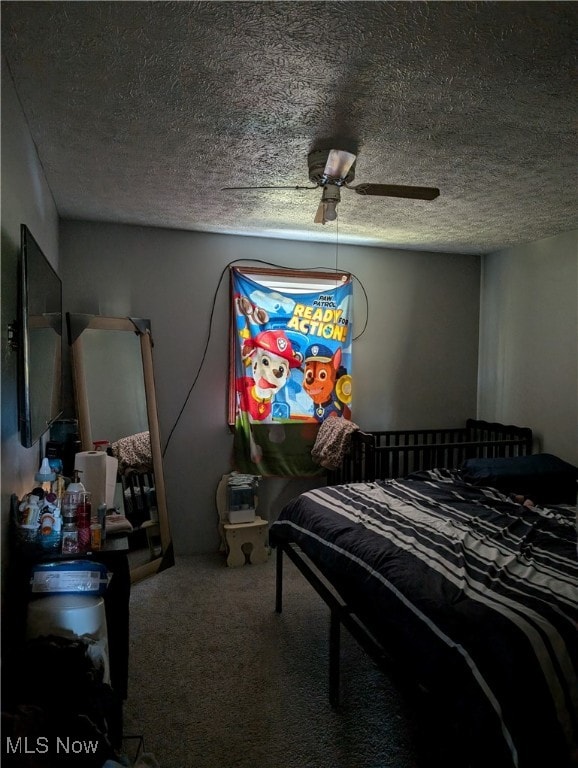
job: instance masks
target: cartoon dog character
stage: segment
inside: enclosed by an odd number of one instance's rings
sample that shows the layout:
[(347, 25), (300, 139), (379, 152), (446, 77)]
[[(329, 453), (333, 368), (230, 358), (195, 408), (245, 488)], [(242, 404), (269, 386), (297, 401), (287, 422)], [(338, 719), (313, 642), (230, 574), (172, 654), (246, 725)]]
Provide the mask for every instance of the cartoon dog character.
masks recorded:
[(301, 367), (302, 356), (294, 351), (290, 341), (283, 330), (264, 331), (249, 339), (243, 344), (242, 355), (244, 361), (250, 363), (253, 377), (243, 377), (237, 380), (237, 390), (240, 395), (240, 404), (241, 410), (248, 412), (253, 421), (263, 421), (270, 418), (273, 396), (286, 385), (292, 369)]
[(340, 347), (333, 353), (326, 345), (318, 344), (313, 344), (306, 350), (304, 362), (305, 366), (304, 371), (303, 389), (313, 401), (315, 419), (320, 422), (329, 417), (339, 417), (343, 416), (348, 419), (352, 416), (347, 403), (351, 402), (351, 377), (347, 375), (345, 368), (341, 367), (342, 352)]

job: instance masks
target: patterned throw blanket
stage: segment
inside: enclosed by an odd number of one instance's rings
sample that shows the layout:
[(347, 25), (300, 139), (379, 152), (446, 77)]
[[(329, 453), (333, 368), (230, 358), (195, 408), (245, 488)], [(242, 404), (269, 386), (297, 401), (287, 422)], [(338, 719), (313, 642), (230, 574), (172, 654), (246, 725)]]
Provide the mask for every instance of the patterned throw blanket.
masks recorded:
[(111, 447), (113, 455), (118, 459), (119, 465), (119, 472), (122, 474), (132, 471), (141, 472), (148, 472), (153, 470), (152, 460), (152, 456), (149, 431), (145, 431), (118, 440), (113, 443)]

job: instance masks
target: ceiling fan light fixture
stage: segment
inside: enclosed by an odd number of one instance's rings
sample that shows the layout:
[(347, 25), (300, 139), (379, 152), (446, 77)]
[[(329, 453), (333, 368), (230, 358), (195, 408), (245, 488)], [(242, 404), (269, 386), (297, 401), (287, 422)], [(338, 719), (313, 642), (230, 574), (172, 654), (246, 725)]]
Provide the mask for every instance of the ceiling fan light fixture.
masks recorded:
[(333, 221), (337, 219), (336, 201), (330, 200), (325, 205), (324, 217), (326, 221)]
[(340, 200), (340, 191), (339, 187), (329, 185), (324, 187), (322, 197), (313, 223), (319, 223), (324, 224), (329, 221), (333, 221), (337, 219), (337, 212), (336, 207)]

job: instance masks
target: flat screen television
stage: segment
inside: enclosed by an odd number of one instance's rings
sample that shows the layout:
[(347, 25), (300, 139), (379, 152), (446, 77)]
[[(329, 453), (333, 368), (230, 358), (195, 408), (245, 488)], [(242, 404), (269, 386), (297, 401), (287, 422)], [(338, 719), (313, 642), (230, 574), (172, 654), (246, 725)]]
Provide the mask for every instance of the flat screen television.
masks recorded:
[(26, 225), (22, 224), (21, 228), (19, 365), (20, 423), (21, 442), (26, 448), (34, 445), (62, 413), (62, 285), (59, 277), (47, 259)]

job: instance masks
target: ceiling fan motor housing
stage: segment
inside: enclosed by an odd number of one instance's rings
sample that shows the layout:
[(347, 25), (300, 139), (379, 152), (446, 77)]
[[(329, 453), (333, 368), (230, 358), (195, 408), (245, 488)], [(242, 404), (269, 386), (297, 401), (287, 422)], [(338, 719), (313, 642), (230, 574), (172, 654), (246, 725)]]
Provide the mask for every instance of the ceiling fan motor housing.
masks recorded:
[[(308, 156), (309, 179), (313, 183), (319, 185), (323, 182), (325, 169), (329, 155), (330, 150), (313, 150)], [(353, 180), (355, 176), (355, 163), (353, 163), (345, 179), (330, 179), (325, 181), (326, 184), (332, 184), (339, 186), (346, 184), (350, 184)]]

